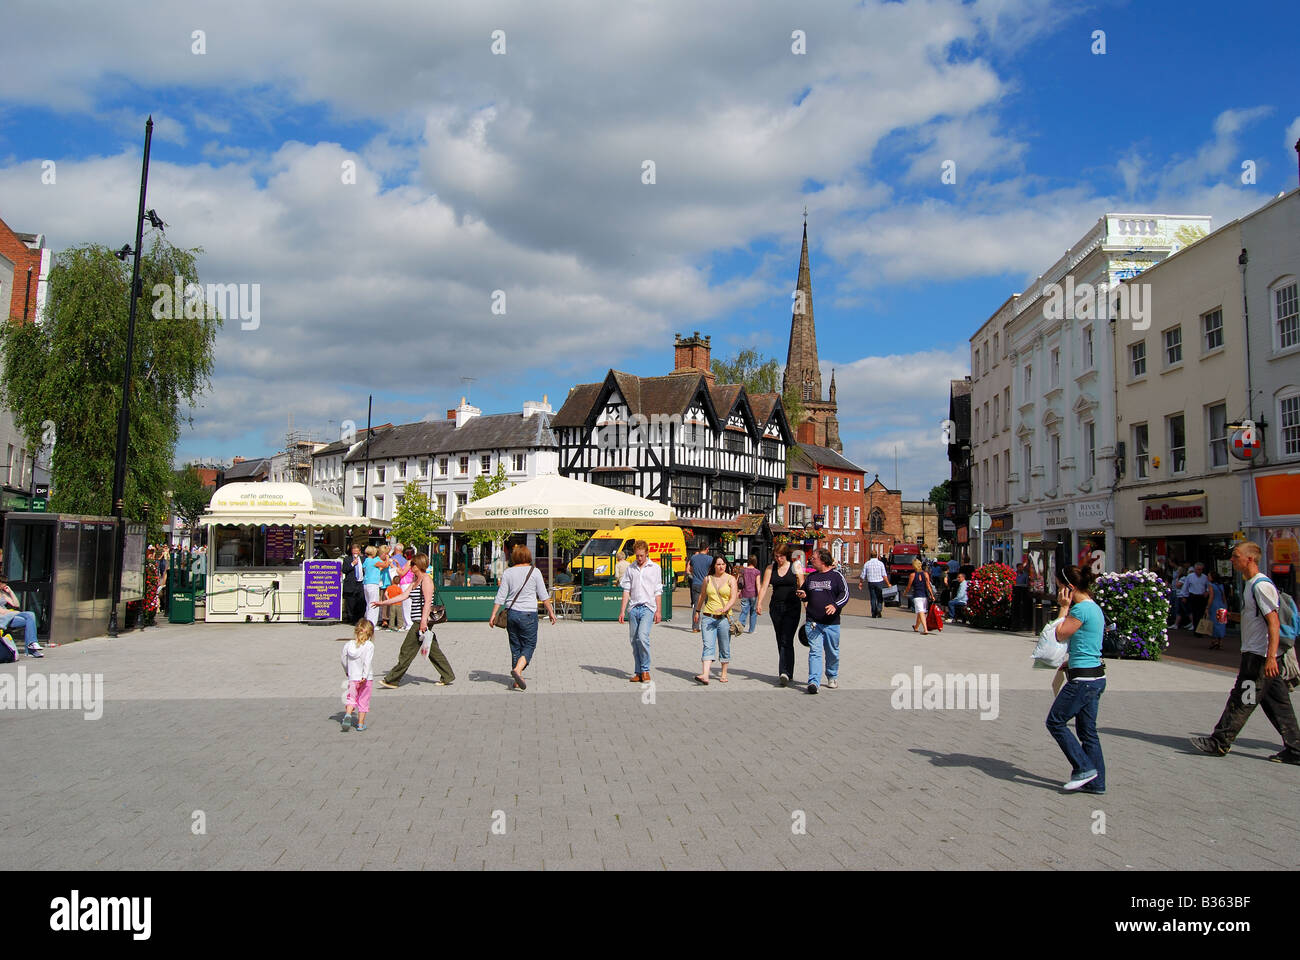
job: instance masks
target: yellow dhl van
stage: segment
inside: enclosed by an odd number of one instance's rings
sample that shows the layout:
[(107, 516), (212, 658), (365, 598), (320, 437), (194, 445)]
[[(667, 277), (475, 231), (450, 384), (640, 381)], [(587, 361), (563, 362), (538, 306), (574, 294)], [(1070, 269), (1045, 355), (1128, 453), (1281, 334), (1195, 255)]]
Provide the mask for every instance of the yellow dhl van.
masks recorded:
[(637, 540), (646, 540), (651, 558), (662, 566), (666, 563), (660, 559), (662, 554), (671, 554), (677, 584), (685, 583), (686, 575), (687, 549), (682, 528), (675, 526), (645, 525), (596, 531), (569, 565), (568, 571), (576, 582), (582, 578), (584, 571), (587, 583), (609, 582), (612, 578), (611, 558), (621, 552), (625, 553), (628, 559), (634, 561), (634, 545)]

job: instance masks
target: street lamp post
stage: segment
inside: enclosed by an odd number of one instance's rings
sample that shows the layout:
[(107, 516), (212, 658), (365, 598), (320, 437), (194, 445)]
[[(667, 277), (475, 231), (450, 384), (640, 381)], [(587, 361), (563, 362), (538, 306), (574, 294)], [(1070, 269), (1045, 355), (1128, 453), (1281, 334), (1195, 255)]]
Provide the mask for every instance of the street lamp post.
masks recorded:
[(129, 420), (129, 404), (133, 358), (133, 345), (140, 277), (140, 263), (144, 224), (148, 173), (153, 122), (150, 114), (146, 122), (143, 160), (133, 261), (132, 280), (129, 292), (129, 307), (126, 350), (121, 401), (119, 411), (112, 499), (112, 514), (116, 521), (115, 526), (116, 531), (113, 564), (113, 595), (108, 632), (110, 638), (118, 635), (118, 609), (121, 599), (122, 567), (125, 542), (125, 524), (124, 503)]

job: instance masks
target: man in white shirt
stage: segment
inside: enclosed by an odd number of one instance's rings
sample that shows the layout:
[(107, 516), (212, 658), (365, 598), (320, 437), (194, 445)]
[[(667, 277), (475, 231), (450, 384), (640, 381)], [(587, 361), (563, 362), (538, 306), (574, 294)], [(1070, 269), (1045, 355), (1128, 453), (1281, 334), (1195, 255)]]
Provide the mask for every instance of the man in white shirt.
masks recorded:
[(629, 682), (650, 682), (650, 631), (652, 624), (660, 623), (663, 587), (662, 571), (650, 558), (647, 541), (639, 540), (634, 543), (635, 563), (629, 564), (620, 583), (623, 593), (618, 623), (628, 622), (634, 659), (634, 673)]
[(860, 575), (860, 585), (869, 592), (873, 618), (882, 618), (883, 596), (883, 590), (887, 583), (887, 571), (884, 564), (878, 557), (872, 556), (865, 564)]
[(1197, 562), (1192, 573), (1187, 574), (1184, 580), (1184, 586), (1187, 592), (1187, 604), (1190, 615), (1190, 626), (1194, 629), (1204, 614), (1207, 607), (1209, 583), (1208, 577), (1204, 572), (1204, 563)]
[(1248, 541), (1237, 546), (1232, 553), (1232, 564), (1245, 580), (1241, 617), (1241, 662), (1235, 686), (1213, 733), (1208, 737), (1193, 737), (1191, 743), (1201, 752), (1220, 757), (1225, 756), (1257, 705), (1262, 707), (1268, 720), (1282, 736), (1283, 751), (1269, 757), (1269, 761), (1300, 765), (1300, 729), (1280, 665), (1279, 597), (1275, 585), (1258, 570), (1262, 552), (1258, 544)]

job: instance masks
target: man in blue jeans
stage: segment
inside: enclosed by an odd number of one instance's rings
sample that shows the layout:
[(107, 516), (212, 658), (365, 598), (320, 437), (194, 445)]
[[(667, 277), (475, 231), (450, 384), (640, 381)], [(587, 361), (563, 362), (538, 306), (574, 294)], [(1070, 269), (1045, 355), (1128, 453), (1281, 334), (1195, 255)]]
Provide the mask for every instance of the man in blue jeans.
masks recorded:
[(740, 588), (739, 621), (748, 633), (754, 633), (757, 623), (758, 590), (762, 575), (758, 569), (758, 559), (756, 555), (749, 555), (746, 566), (739, 571), (738, 579)]
[(639, 540), (634, 544), (635, 562), (628, 565), (620, 583), (623, 593), (618, 623), (628, 622), (630, 637), (634, 658), (634, 673), (628, 682), (650, 682), (650, 627), (660, 622), (663, 588), (662, 573), (658, 565), (649, 559), (649, 548), (646, 541)]
[(957, 582), (956, 592), (953, 598), (948, 604), (949, 620), (956, 619), (957, 614), (956, 609), (959, 606), (965, 608), (967, 604), (968, 590), (968, 583), (964, 574), (958, 572), (956, 584)]
[(809, 644), (809, 679), (806, 692), (817, 695), (823, 670), (823, 656), (828, 688), (835, 689), (838, 685), (840, 616), (849, 599), (849, 588), (843, 574), (833, 568), (833, 556), (828, 549), (822, 548), (814, 552), (811, 557), (814, 570), (806, 576), (802, 590), (797, 591), (796, 595), (807, 602), (805, 630)]

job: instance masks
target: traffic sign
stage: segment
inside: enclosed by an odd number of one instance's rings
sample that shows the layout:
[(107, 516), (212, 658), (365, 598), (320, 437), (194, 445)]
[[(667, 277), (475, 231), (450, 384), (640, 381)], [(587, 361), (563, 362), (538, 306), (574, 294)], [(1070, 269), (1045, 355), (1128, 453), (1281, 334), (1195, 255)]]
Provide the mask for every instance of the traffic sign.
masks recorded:
[(972, 532), (977, 535), (987, 530), (991, 523), (991, 517), (987, 512), (980, 510), (970, 516), (970, 525)]

